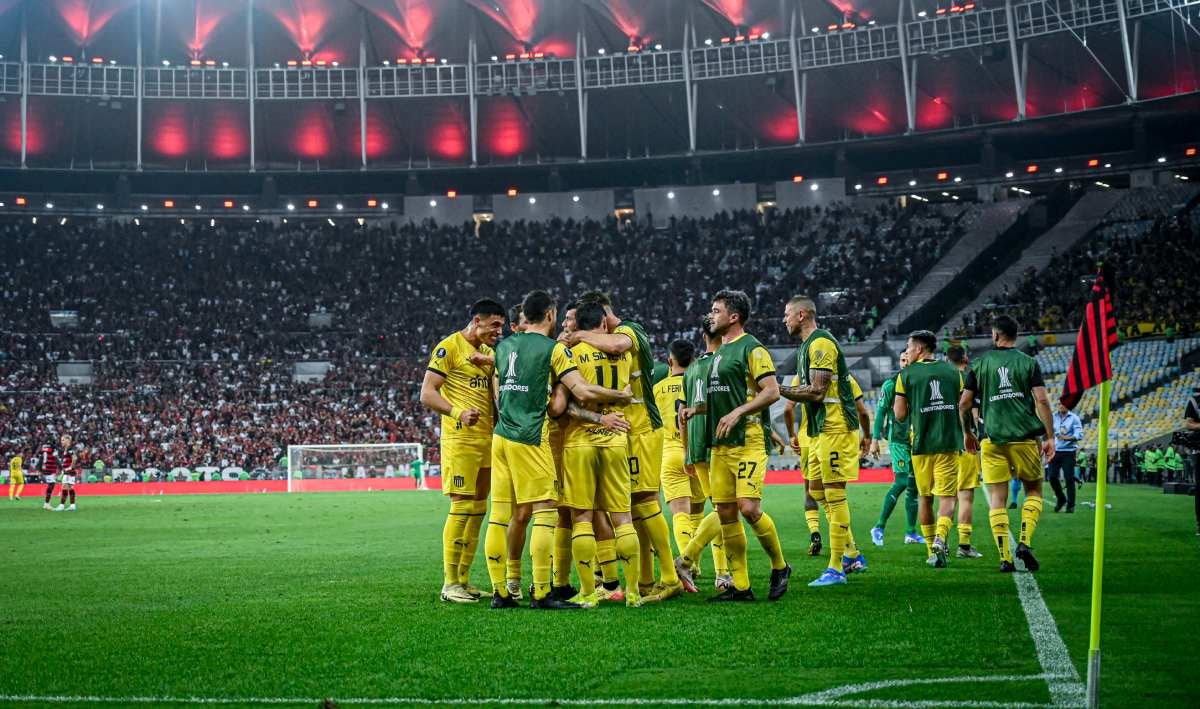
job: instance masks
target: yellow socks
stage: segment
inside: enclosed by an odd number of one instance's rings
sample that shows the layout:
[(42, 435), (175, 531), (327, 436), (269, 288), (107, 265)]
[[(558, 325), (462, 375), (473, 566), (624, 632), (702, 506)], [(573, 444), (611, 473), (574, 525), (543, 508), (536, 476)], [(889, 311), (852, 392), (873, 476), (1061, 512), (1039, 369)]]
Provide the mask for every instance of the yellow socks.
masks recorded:
[(770, 560), (772, 569), (777, 570), (785, 568), (786, 564), (775, 525), (772, 519), (767, 513), (763, 512), (758, 521), (752, 524), (751, 527), (760, 544)]
[(507, 530), (513, 511), (512, 504), (507, 502), (493, 502), (485, 537), (485, 556), (490, 580), (493, 590), (499, 593), (503, 596), (507, 596), (506, 584)]
[(698, 559), (700, 553), (706, 545), (712, 542), (715, 550), (721, 540), (721, 523), (717, 513), (713, 511), (704, 516), (700, 523), (695, 529), (691, 540), (686, 548), (680, 552), (680, 556), (689, 564), (695, 563)]
[(475, 502), (465, 500), (451, 502), (443, 529), (444, 585), (455, 585), (459, 583), (459, 563), (464, 546), (463, 534)]
[(721, 528), (724, 545), (729, 561), (735, 588), (743, 591), (751, 586), (748, 572), (748, 553), (746, 536), (740, 518), (734, 522), (726, 524), (722, 524)]
[(618, 581), (616, 542), (615, 539), (596, 540), (596, 557), (605, 584)]
[(672, 522), (672, 530), (677, 550), (681, 555), (687, 547), (692, 537), (694, 530), (691, 513), (673, 513)]
[(459, 582), (465, 584), (470, 583), (470, 571), (479, 543), (480, 531), (484, 518), (487, 513), (487, 500), (482, 500), (470, 501), (472, 507), (463, 534), (464, 543), (458, 564), (459, 568)]
[(959, 523), (957, 527), (959, 539), (959, 544), (965, 546), (970, 546), (973, 530), (973, 524), (965, 524)]
[(554, 530), (552, 566), (553, 570), (553, 585), (559, 587), (570, 585), (571, 563), (573, 549), (572, 527), (557, 526)]
[[(679, 582), (675, 569), (671, 552), (670, 531), (658, 500), (652, 499), (634, 506), (633, 513), (635, 518), (640, 517), (644, 529), (655, 554), (658, 558), (660, 579), (664, 585), (673, 585)], [(643, 572), (647, 566), (644, 559), (642, 565)], [(648, 583), (650, 578), (643, 578), (642, 583)], [(649, 567), (653, 568), (652, 558)]]
[(845, 490), (840, 488), (825, 488), (824, 493), (829, 521), (830, 553), (829, 568), (841, 571), (842, 566), (841, 559), (845, 552), (849, 534), (850, 521), (849, 510)]
[(554, 544), (554, 531), (556, 527), (557, 512), (554, 508), (534, 510), (531, 521), (530, 549), (532, 572), (534, 587), (534, 599), (542, 599), (549, 593), (551, 582), (551, 560)]
[(636, 529), (632, 523), (628, 523), (618, 526), (615, 530), (615, 549), (617, 558), (621, 563), (626, 579), (626, 593), (639, 593), (638, 588), (640, 581), (640, 546)]
[(820, 532), (820, 514), (819, 510), (805, 510), (805, 517), (809, 533), (812, 534)]
[(922, 524), (920, 525), (922, 536), (924, 537), (927, 548), (927, 556), (933, 556), (933, 543), (936, 533), (936, 524)]
[(1012, 563), (1013, 559), (1010, 547), (1009, 536), (1009, 517), (1006, 509), (1002, 508), (989, 510), (989, 520), (995, 542), (1000, 556), (1002, 560)]
[(1037, 496), (1027, 496), (1021, 510), (1021, 524), (1018, 542), (1032, 547), (1031, 541), (1038, 524), (1043, 505), (1042, 498)]
[(947, 540), (949, 532), (953, 524), (952, 519), (948, 516), (940, 516), (937, 518), (936, 529), (936, 533), (944, 542)]
[(592, 594), (595, 590), (595, 575), (592, 567), (593, 559), (597, 553), (597, 544), (591, 522), (575, 522), (571, 537), (571, 549), (576, 563), (580, 586), (580, 594), (585, 595)]

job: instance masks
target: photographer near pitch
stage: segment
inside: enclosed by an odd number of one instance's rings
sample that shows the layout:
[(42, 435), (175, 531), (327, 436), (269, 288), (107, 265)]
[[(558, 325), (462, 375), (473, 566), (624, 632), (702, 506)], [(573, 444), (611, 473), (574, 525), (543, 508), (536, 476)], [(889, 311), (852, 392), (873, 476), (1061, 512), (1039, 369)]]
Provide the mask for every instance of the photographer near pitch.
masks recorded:
[(1191, 461), (1191, 471), (1195, 501), (1195, 515), (1197, 523), (1197, 536), (1200, 536), (1200, 386), (1193, 389), (1192, 394), (1186, 406), (1184, 425), (1184, 430), (1179, 432), (1176, 436), (1183, 438), (1183, 443), (1188, 450), (1188, 454)]

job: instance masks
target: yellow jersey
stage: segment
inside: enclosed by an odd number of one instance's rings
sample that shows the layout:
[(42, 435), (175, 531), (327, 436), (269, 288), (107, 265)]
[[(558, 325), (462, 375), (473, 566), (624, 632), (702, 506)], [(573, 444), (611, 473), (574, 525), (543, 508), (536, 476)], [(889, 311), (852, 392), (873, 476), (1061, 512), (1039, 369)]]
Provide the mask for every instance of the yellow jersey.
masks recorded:
[[(827, 338), (817, 337), (808, 345), (808, 361), (810, 370), (817, 369), (829, 371), (831, 375), (831, 380), (824, 399), (825, 418), (820, 433), (836, 433), (849, 432), (850, 430), (843, 408), (844, 404), (838, 395), (839, 387), (838, 365), (839, 349), (835, 342)], [(853, 399), (848, 405), (854, 406)]]
[(10, 477), (14, 477), (23, 472), (23, 459), (19, 454), (10, 459), (10, 463), (9, 467)]
[[(609, 355), (591, 345), (582, 342), (571, 348), (575, 366), (580, 374), (588, 383), (620, 391), (630, 385), (631, 373), (631, 358), (628, 352), (618, 355)], [(566, 417), (564, 448), (581, 447), (627, 447), (627, 434), (613, 432), (599, 425)], [(621, 407), (610, 405), (584, 407), (599, 413), (622, 411), (628, 417), (631, 407)]]
[(491, 437), (494, 425), (493, 401), (490, 388), (493, 366), (480, 367), (472, 363), (469, 358), (476, 352), (494, 357), (493, 349), (483, 344), (477, 349), (458, 331), (439, 342), (431, 354), (427, 369), (446, 378), (439, 392), (453, 406), (461, 409), (474, 408), (480, 411), (480, 418), (474, 426), (465, 426), (459, 421), (449, 416), (441, 416), (441, 434), (443, 438), (464, 437)]
[(652, 424), (644, 403), (648, 395), (652, 396), (651, 380), (652, 372), (641, 372), (637, 367), (640, 360), (640, 352), (636, 335), (632, 328), (622, 324), (614, 330), (614, 334), (618, 333), (626, 336), (632, 341), (632, 347), (627, 352), (632, 369), (630, 381), (634, 403), (627, 407), (625, 412), (631, 427), (630, 435), (634, 436), (648, 434), (653, 430)]
[[(793, 413), (795, 428), (795, 436), (801, 448), (808, 448), (811, 444), (811, 440), (807, 432), (807, 423), (805, 420), (805, 409), (803, 405), (797, 402), (793, 409)], [(800, 386), (800, 376), (797, 374), (791, 378), (789, 385), (795, 387)]]
[(657, 406), (662, 416), (663, 424), (663, 442), (664, 448), (682, 449), (683, 445), (680, 430), (678, 424), (678, 410), (685, 405), (685, 396), (683, 380), (683, 373), (669, 375), (654, 386), (653, 391)]

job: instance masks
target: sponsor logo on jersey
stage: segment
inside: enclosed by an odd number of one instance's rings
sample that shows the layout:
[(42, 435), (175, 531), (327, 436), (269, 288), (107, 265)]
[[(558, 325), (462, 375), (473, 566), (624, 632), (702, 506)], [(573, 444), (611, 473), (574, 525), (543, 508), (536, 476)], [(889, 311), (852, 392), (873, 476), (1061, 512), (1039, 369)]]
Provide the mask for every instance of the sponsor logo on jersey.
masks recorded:
[(439, 347), (436, 352), (435, 356), (440, 359), (445, 357), (447, 352), (444, 347)]

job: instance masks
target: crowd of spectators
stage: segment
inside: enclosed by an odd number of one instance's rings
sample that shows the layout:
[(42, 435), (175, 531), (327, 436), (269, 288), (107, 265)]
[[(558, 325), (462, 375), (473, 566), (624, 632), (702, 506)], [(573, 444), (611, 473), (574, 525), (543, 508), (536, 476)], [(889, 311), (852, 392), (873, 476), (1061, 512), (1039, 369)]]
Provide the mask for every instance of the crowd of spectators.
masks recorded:
[[(780, 319), (784, 301), (797, 292), (819, 293), (823, 324), (845, 339), (859, 339), (913, 286), (959, 234), (958, 210), (866, 203), (778, 212), (722, 214), (710, 219), (675, 218), (664, 228), (634, 222), (561, 220), (453, 225), (330, 225), (324, 221), (257, 222), (70, 220), (66, 222), (0, 221), (0, 240), (7, 255), (0, 266), (0, 448), (27, 452), (67, 431), (80, 442), (82, 463), (100, 460), (111, 466), (237, 465), (247, 469), (274, 464), (291, 443), (407, 441), (435, 444), (437, 421), (416, 400), (425, 358), (435, 341), (465, 323), (468, 304), (486, 295), (511, 305), (533, 288), (545, 288), (563, 300), (588, 288), (609, 291), (621, 316), (641, 320), (659, 347), (677, 337), (693, 337), (714, 293), (725, 286), (748, 290), (756, 305), (750, 329), (768, 344), (789, 341)], [(85, 385), (59, 384), (56, 362), (92, 361), (95, 380)], [(293, 382), (293, 363), (311, 359), (333, 364), (322, 382)], [(52, 325), (50, 311), (70, 311), (78, 321), (68, 328)], [(309, 320), (313, 313), (330, 316), (328, 327)]]

